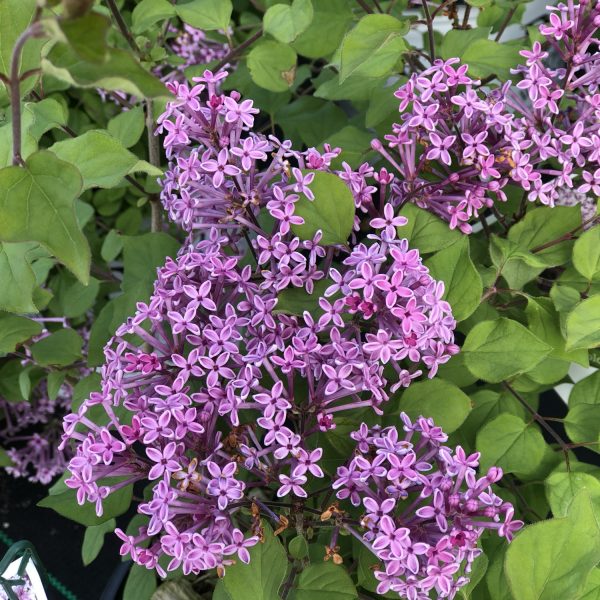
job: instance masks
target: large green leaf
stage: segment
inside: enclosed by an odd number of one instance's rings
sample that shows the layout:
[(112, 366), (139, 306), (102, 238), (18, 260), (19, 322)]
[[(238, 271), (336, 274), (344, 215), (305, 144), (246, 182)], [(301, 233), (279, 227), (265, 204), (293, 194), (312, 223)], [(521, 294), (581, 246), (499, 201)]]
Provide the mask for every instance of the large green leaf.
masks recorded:
[(520, 48), (517, 46), (504, 44), (488, 39), (478, 39), (469, 44), (462, 56), (462, 61), (469, 65), (469, 71), (474, 77), (483, 78), (494, 75), (503, 80), (510, 77), (510, 69), (520, 62), (519, 52)]
[(101, 63), (97, 63), (86, 61), (80, 58), (70, 46), (65, 43), (60, 42), (55, 44), (42, 61), (42, 67), (45, 72), (75, 87), (92, 88), (99, 88), (115, 91), (122, 91), (140, 98), (145, 97), (151, 98), (170, 95), (163, 83), (149, 72), (127, 51), (115, 48), (108, 48), (107, 59)]
[(390, 15), (384, 14), (370, 14), (361, 18), (357, 25), (346, 35), (341, 45), (340, 60), (340, 81), (342, 82), (348, 77), (353, 74), (369, 78), (379, 78), (390, 74), (403, 53), (407, 47), (403, 37), (408, 31), (408, 24)]
[(579, 273), (589, 280), (591, 280), (600, 274), (600, 226), (596, 226), (581, 235), (574, 244), (573, 253), (573, 264)]
[(253, 80), (258, 86), (273, 92), (283, 92), (288, 90), (294, 81), (297, 56), (294, 50), (289, 46), (276, 41), (264, 40), (254, 45), (247, 58), (247, 64)]
[(144, 114), (141, 106), (137, 106), (129, 110), (122, 112), (117, 115), (108, 122), (107, 129), (112, 136), (120, 141), (124, 148), (129, 148), (135, 145), (139, 140), (145, 128)]
[(476, 447), (481, 453), (481, 467), (484, 471), (493, 465), (501, 467), (505, 472), (515, 472), (527, 474), (533, 471), (541, 463), (545, 449), (545, 443), (541, 434), (535, 424), (528, 424), (519, 417), (509, 414), (501, 414), (482, 428), (477, 435)]
[(14, 352), (17, 346), (42, 332), (42, 325), (36, 321), (27, 318), (0, 312), (0, 354), (4, 354)]
[(435, 423), (448, 433), (455, 431), (467, 417), (471, 409), (471, 403), (469, 397), (455, 385), (451, 383), (438, 378), (438, 379), (425, 380), (414, 383), (401, 394), (399, 408), (413, 418), (420, 416), (430, 417), (434, 419)]
[(123, 600), (150, 600), (157, 587), (156, 572), (152, 569), (148, 569), (145, 567), (137, 564), (133, 564), (128, 576), (123, 593)]
[(304, 569), (300, 574), (290, 597), (293, 600), (356, 600), (358, 596), (355, 586), (347, 571), (341, 566), (328, 562), (311, 564)]
[(582, 348), (586, 349), (600, 346), (600, 294), (597, 294), (580, 302), (568, 315), (566, 319), (566, 337), (568, 350)]
[(126, 149), (119, 140), (102, 130), (91, 130), (80, 136), (55, 143), (48, 149), (59, 158), (77, 166), (82, 176), (84, 190), (94, 187), (110, 188), (116, 186), (124, 176), (137, 172), (143, 172), (156, 177), (162, 175), (162, 171), (145, 161), (138, 159), (136, 155)]
[(157, 22), (176, 16), (175, 5), (168, 0), (141, 0), (134, 8), (132, 14), (132, 31), (137, 34), (144, 32)]
[(229, 24), (233, 8), (231, 0), (185, 0), (176, 4), (175, 9), (181, 20), (195, 28), (206, 30), (228, 30)]
[(462, 236), (456, 243), (438, 252), (428, 259), (425, 264), (429, 267), (432, 276), (436, 279), (444, 281), (445, 288), (444, 299), (450, 303), (454, 318), (458, 321), (462, 321), (471, 315), (479, 305), (483, 290), (482, 280), (470, 257), (469, 240), (468, 236)]
[(263, 18), (263, 23), (264, 31), (272, 36), (280, 42), (288, 44), (296, 40), (299, 35), (305, 31), (310, 24), (313, 18), (313, 6), (311, 0), (294, 0), (290, 6), (283, 4), (276, 4), (268, 8)]
[(295, 205), (295, 214), (305, 219), (303, 225), (292, 225), (292, 231), (302, 239), (312, 239), (317, 231), (321, 230), (323, 235), (320, 243), (326, 245), (346, 243), (353, 227), (355, 210), (354, 201), (351, 191), (341, 179), (335, 175), (319, 171), (303, 171), (305, 175), (310, 172), (314, 173), (314, 179), (309, 186), (314, 196), (314, 200), (309, 200), (304, 194), (300, 194), (300, 198)]
[(274, 536), (271, 527), (263, 520), (264, 534), (264, 541), (260, 542), (249, 549), (251, 559), (249, 565), (239, 561), (227, 568), (226, 576), (223, 580), (225, 588), (231, 600), (273, 600), (279, 597), (278, 591), (286, 575), (288, 562), (285, 550), (278, 538)]
[(36, 279), (27, 256), (32, 244), (28, 242), (22, 243), (0, 243), (0, 310), (19, 313), (38, 313), (33, 297), (34, 290), (36, 286)]
[(429, 212), (410, 203), (406, 203), (401, 209), (399, 214), (405, 216), (408, 220), (407, 224), (398, 228), (398, 234), (399, 238), (406, 238), (410, 243), (411, 247), (417, 248), (421, 253), (428, 253), (441, 250), (455, 243), (462, 238), (462, 234), (457, 230), (451, 230), (446, 222)]
[(340, 44), (353, 17), (351, 8), (354, 0), (318, 0), (313, 3), (314, 16), (309, 26), (293, 43), (293, 48), (301, 55), (313, 59), (327, 56), (334, 52)]
[(509, 547), (506, 558), (506, 574), (514, 598), (521, 600), (576, 600), (591, 570), (600, 560), (600, 531), (598, 523), (597, 508), (590, 497), (586, 492), (582, 492), (573, 501), (567, 517), (545, 521), (530, 525), (519, 534)]
[(500, 318), (496, 320), (480, 322), (469, 331), (463, 346), (463, 351), (467, 368), (476, 376), (485, 381), (496, 383), (526, 372), (532, 369), (553, 350), (550, 346), (538, 338), (521, 324), (513, 320), (505, 318)]
[(573, 500), (582, 490), (586, 490), (590, 496), (600, 496), (600, 481), (595, 477), (587, 473), (581, 472), (555, 472), (545, 480), (545, 486), (547, 498), (552, 511), (553, 516), (557, 518), (566, 516)]
[(81, 190), (82, 182), (80, 173), (74, 166), (57, 158), (52, 152), (40, 151), (33, 154), (27, 159), (25, 168), (13, 166), (0, 170), (0, 241), (11, 242), (37, 241), (44, 246), (65, 265), (85, 284), (89, 281), (90, 253), (87, 241), (80, 229), (75, 216), (74, 201)]
[(82, 352), (83, 340), (75, 330), (69, 328), (65, 328), (57, 331), (42, 339), (31, 346), (31, 350), (33, 357), (38, 364), (44, 366), (67, 366), (82, 358)]

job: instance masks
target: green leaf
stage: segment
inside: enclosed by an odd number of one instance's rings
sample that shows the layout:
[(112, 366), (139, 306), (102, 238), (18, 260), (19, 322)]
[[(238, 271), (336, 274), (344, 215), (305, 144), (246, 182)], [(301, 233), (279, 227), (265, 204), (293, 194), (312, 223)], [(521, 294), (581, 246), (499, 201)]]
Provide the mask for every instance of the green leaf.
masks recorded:
[(321, 563), (311, 564), (301, 572), (296, 582), (295, 588), (291, 596), (291, 600), (356, 600), (358, 596), (355, 586), (346, 570), (342, 567), (329, 562), (323, 562)]
[(133, 564), (128, 576), (123, 593), (123, 600), (150, 600), (157, 587), (156, 574), (154, 570), (141, 566), (137, 564)]
[(42, 339), (31, 346), (31, 350), (33, 357), (37, 363), (43, 366), (67, 366), (82, 358), (82, 352), (83, 340), (75, 330), (69, 328), (65, 328), (57, 331)]
[(0, 354), (7, 354), (15, 351), (18, 345), (41, 333), (42, 329), (42, 324), (27, 318), (0, 312)]
[(239, 561), (227, 568), (227, 574), (223, 581), (226, 590), (232, 600), (272, 600), (278, 597), (278, 591), (286, 575), (288, 561), (285, 550), (278, 538), (274, 536), (271, 527), (263, 520), (264, 536), (264, 541), (260, 542), (249, 549), (251, 559), (249, 565)]
[(319, 299), (324, 296), (324, 292), (332, 283), (332, 279), (324, 279), (315, 282), (313, 291), (310, 295), (304, 288), (287, 287), (277, 295), (277, 303), (274, 312), (301, 316), (306, 310), (315, 318), (320, 317), (324, 312), (320, 307), (318, 303)]
[(19, 313), (38, 313), (33, 297), (33, 293), (36, 286), (36, 279), (27, 256), (32, 244), (28, 242), (22, 243), (0, 243), (0, 310)]
[(106, 44), (107, 33), (110, 27), (110, 20), (106, 17), (94, 12), (89, 12), (79, 18), (59, 20), (56, 23), (62, 35), (62, 41), (68, 43), (71, 48), (77, 56), (86, 61), (93, 63), (103, 63), (108, 57), (108, 48)]
[(107, 127), (108, 132), (115, 138), (119, 140), (124, 148), (129, 148), (135, 145), (139, 140), (145, 128), (144, 115), (143, 110), (141, 106), (136, 106), (129, 110), (121, 112), (109, 121)]
[(598, 404), (582, 403), (569, 408), (567, 415), (564, 420), (565, 431), (573, 443), (580, 443), (589, 444), (589, 449), (600, 453), (600, 422), (598, 419)]
[(11, 466), (13, 463), (11, 459), (9, 457), (5, 449), (1, 448), (0, 449), (0, 468)]
[(42, 67), (44, 72), (75, 87), (90, 88), (100, 88), (113, 91), (122, 91), (140, 98), (151, 98), (170, 95), (163, 83), (149, 72), (127, 51), (115, 48), (108, 48), (108, 58), (102, 63), (95, 63), (82, 60), (67, 44), (59, 42), (55, 44), (42, 61)]
[(507, 239), (492, 234), (490, 241), (490, 254), (492, 261), (498, 272), (506, 281), (511, 289), (519, 290), (528, 282), (536, 278), (548, 266), (541, 258), (518, 245), (518, 244)]
[(56, 314), (70, 318), (82, 316), (88, 310), (93, 307), (100, 288), (100, 282), (96, 279), (92, 277), (88, 285), (84, 286), (67, 272), (61, 272), (51, 280), (50, 286), (54, 294), (54, 296), (48, 307)]
[(480, 322), (469, 331), (463, 346), (463, 351), (467, 368), (476, 376), (482, 380), (497, 383), (528, 371), (532, 369), (551, 352), (552, 348), (538, 338), (520, 323), (506, 318), (500, 318), (496, 320)]
[(566, 319), (566, 349), (571, 350), (581, 348), (587, 349), (596, 347), (600, 345), (600, 293), (580, 302), (568, 315)]
[(117, 524), (114, 518), (99, 525), (87, 527), (84, 536), (82, 547), (82, 559), (84, 566), (86, 566), (92, 563), (98, 555), (103, 547), (105, 534), (113, 532)]
[(545, 449), (545, 443), (541, 434), (534, 424), (528, 424), (520, 418), (510, 414), (501, 414), (482, 428), (478, 433), (476, 439), (476, 447), (481, 453), (480, 465), (483, 472), (493, 465), (500, 467), (507, 473), (531, 473), (541, 463)]
[(453, 384), (438, 378), (429, 380), (418, 381), (402, 392), (399, 405), (400, 410), (405, 412), (413, 419), (419, 416), (431, 417), (447, 434), (457, 430), (467, 417), (471, 409), (471, 401), (465, 393)]
[(454, 318), (459, 322), (464, 320), (472, 314), (478, 306), (481, 300), (483, 289), (482, 280), (470, 257), (469, 240), (468, 236), (462, 236), (459, 241), (433, 255), (425, 263), (430, 270), (432, 277), (439, 280), (443, 280), (445, 286), (444, 299), (450, 303)]
[(118, 256), (122, 250), (123, 246), (123, 240), (120, 234), (115, 229), (111, 229), (104, 239), (101, 250), (101, 256), (106, 262), (110, 262)]
[(156, 177), (162, 175), (162, 171), (143, 160), (139, 160), (137, 156), (126, 149), (119, 140), (102, 130), (91, 130), (80, 136), (55, 143), (49, 148), (57, 157), (74, 165), (78, 168), (83, 179), (83, 190), (95, 187), (110, 188), (118, 185), (124, 176), (137, 172), (143, 172)]
[(47, 389), (48, 395), (51, 400), (55, 400), (66, 377), (66, 371), (50, 371), (47, 376)]
[(290, 541), (288, 545), (288, 551), (291, 556), (296, 559), (302, 559), (308, 556), (308, 550), (309, 552), (308, 544), (305, 537), (303, 535), (299, 534)]
[(313, 5), (314, 16), (309, 26), (293, 43), (293, 47), (298, 54), (312, 59), (324, 57), (333, 53), (339, 46), (353, 17), (351, 6), (353, 0), (317, 0)]
[(600, 600), (600, 568), (594, 568), (590, 573), (587, 579), (583, 590), (582, 591), (582, 595), (578, 597), (578, 600)]
[(537, 250), (535, 254), (537, 258), (543, 260), (548, 267), (563, 264), (570, 259), (573, 242), (569, 241), (561, 242), (539, 250), (540, 247), (559, 238), (581, 225), (581, 212), (579, 206), (569, 207), (557, 206), (552, 208), (548, 207), (541, 207), (528, 211), (525, 217), (511, 228), (508, 234), (508, 239), (523, 249), (530, 251)]
[(393, 72), (394, 67), (407, 47), (403, 37), (408, 31), (408, 24), (390, 15), (384, 14), (370, 14), (361, 18), (357, 25), (345, 36), (341, 46), (340, 59), (340, 81), (342, 82), (351, 75), (355, 74), (370, 78), (378, 78), (388, 75)]
[(459, 596), (465, 600), (472, 598), (472, 594), (479, 583), (485, 575), (488, 567), (489, 561), (485, 554), (482, 554), (477, 557), (473, 563), (471, 571), (468, 574), (469, 583), (459, 590)]
[(600, 371), (597, 371), (579, 381), (574, 385), (569, 395), (568, 404), (571, 409), (580, 404), (590, 404), (599, 405), (600, 409)]
[(144, 32), (158, 22), (175, 16), (175, 6), (168, 0), (142, 0), (134, 8), (132, 14), (132, 30), (134, 34), (139, 34)]
[(263, 16), (263, 27), (265, 32), (271, 35), (280, 42), (288, 44), (296, 40), (299, 35), (305, 31), (310, 24), (313, 18), (313, 8), (311, 0), (293, 0), (291, 6), (284, 4), (276, 4), (270, 7)]
[(507, 552), (505, 566), (506, 574), (513, 596), (521, 600), (574, 600), (584, 585), (589, 572), (600, 560), (600, 533), (594, 503), (584, 491), (574, 499), (567, 517), (540, 522), (526, 527), (511, 544)]
[(487, 39), (478, 39), (470, 43), (462, 56), (462, 62), (469, 65), (469, 73), (475, 77), (480, 78), (484, 78), (491, 75), (495, 75), (502, 80), (510, 78), (510, 69), (520, 62), (519, 47), (500, 43)]
[(99, 525), (126, 512), (131, 502), (133, 486), (129, 485), (112, 492), (102, 503), (104, 513), (99, 517), (96, 513), (95, 502), (86, 502), (80, 506), (77, 502), (75, 489), (65, 489), (64, 484), (52, 493), (40, 501), (37, 506), (52, 509), (59, 514), (88, 527)]
[(297, 55), (291, 47), (276, 41), (264, 40), (254, 45), (247, 58), (247, 64), (253, 80), (259, 87), (275, 92), (287, 91), (293, 83), (295, 75)]
[(366, 156), (371, 150), (370, 144), (374, 134), (366, 130), (358, 128), (352, 125), (348, 125), (324, 139), (333, 147), (337, 146), (342, 148), (340, 155), (332, 160), (332, 168), (341, 168), (344, 161), (348, 163), (352, 168), (356, 168), (364, 162)]
[[(455, 57), (461, 58), (471, 44), (480, 39), (487, 39), (490, 32), (490, 28), (479, 27), (471, 29), (452, 29), (445, 34), (440, 48), (440, 54), (442, 58), (446, 60)], [(491, 0), (484, 0), (487, 2), (491, 2)]]
[(186, 2), (178, 2), (175, 7), (177, 13), (181, 20), (195, 28), (206, 30), (228, 30), (229, 24), (233, 8), (231, 0), (191, 0)]
[(302, 217), (305, 223), (301, 225), (292, 224), (292, 231), (303, 240), (312, 240), (317, 231), (321, 230), (323, 235), (320, 243), (324, 245), (345, 244), (352, 231), (355, 211), (354, 201), (351, 191), (338, 176), (320, 171), (305, 171), (304, 175), (310, 172), (314, 173), (314, 178), (309, 187), (314, 195), (314, 200), (310, 200), (302, 193), (295, 205), (295, 215)]
[(417, 249), (422, 253), (429, 253), (441, 250), (453, 244), (462, 238), (462, 234), (457, 230), (451, 230), (446, 222), (429, 212), (410, 203), (407, 203), (400, 209), (399, 214), (405, 216), (408, 220), (407, 224), (398, 228), (398, 238), (405, 238), (410, 242), (410, 246)]
[(566, 516), (573, 500), (584, 489), (590, 497), (595, 496), (600, 496), (600, 481), (595, 477), (589, 474), (581, 472), (555, 472), (544, 481), (547, 498), (551, 508), (553, 516), (557, 518)]
[(85, 284), (89, 281), (90, 252), (87, 242), (76, 221), (74, 209), (74, 200), (81, 190), (81, 176), (75, 167), (59, 159), (49, 151), (40, 151), (33, 154), (27, 159), (25, 168), (13, 166), (0, 170), (0, 240), (7, 242), (37, 241), (45, 247), (74, 273), (81, 282)]
[(579, 273), (590, 281), (600, 273), (600, 227), (596, 226), (585, 232), (576, 240), (573, 250), (573, 264)]

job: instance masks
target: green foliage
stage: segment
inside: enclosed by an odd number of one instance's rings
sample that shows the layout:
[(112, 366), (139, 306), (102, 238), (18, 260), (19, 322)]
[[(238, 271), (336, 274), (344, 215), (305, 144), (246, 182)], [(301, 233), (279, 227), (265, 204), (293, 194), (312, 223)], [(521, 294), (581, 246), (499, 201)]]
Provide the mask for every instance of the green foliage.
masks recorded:
[(233, 8), (231, 0), (186, 0), (175, 4), (175, 10), (178, 16), (186, 23), (196, 28), (206, 30), (227, 29)]
[(404, 226), (398, 228), (398, 233), (399, 237), (407, 239), (412, 247), (419, 249), (421, 253), (429, 253), (441, 250), (457, 242), (463, 236), (456, 230), (451, 230), (444, 221), (431, 213), (412, 204), (406, 203), (402, 208), (399, 213), (408, 219), (408, 223)]
[[(303, 218), (305, 222), (301, 225), (293, 224), (292, 229), (300, 238), (308, 240), (312, 239), (319, 229), (322, 233), (321, 244), (325, 245), (338, 244), (345, 244), (352, 230), (354, 219), (354, 201), (351, 193), (347, 186), (336, 176), (328, 173), (314, 171), (314, 178), (310, 188), (314, 196), (314, 200), (309, 200), (303, 193), (295, 206), (295, 214)], [(311, 171), (304, 171), (304, 176)]]
[(278, 597), (278, 591), (285, 577), (288, 563), (285, 550), (278, 538), (274, 536), (271, 527), (263, 520), (264, 536), (264, 541), (255, 545), (249, 549), (251, 559), (248, 565), (239, 561), (227, 569), (227, 577), (223, 579), (224, 583), (224, 588), (231, 600), (245, 600), (249, 598), (260, 600), (271, 600)]
[(85, 567), (93, 562), (100, 552), (103, 546), (105, 535), (114, 531), (116, 524), (115, 518), (113, 518), (99, 525), (86, 527), (82, 548), (82, 560)]
[(297, 55), (295, 51), (289, 46), (276, 41), (265, 40), (253, 46), (248, 56), (247, 62), (253, 81), (259, 86), (273, 92), (283, 92), (288, 90), (294, 81), (295, 76)]
[(15, 315), (0, 312), (0, 353), (4, 354), (12, 352), (17, 348), (17, 346), (42, 332), (42, 325), (36, 321)]
[(264, 28), (265, 32), (271, 35), (277, 40), (283, 43), (290, 43), (297, 39), (308, 27), (312, 21), (313, 17), (313, 9), (311, 0), (294, 0), (290, 6), (283, 4), (276, 4), (270, 7), (266, 12), (263, 19)]
[(136, 600), (150, 598), (156, 589), (157, 585), (156, 575), (154, 571), (146, 569), (144, 566), (133, 564), (127, 578), (123, 594), (123, 600)]
[(578, 598), (589, 572), (600, 560), (600, 531), (597, 519), (597, 507), (592, 498), (585, 492), (581, 492), (573, 501), (566, 517), (559, 518), (530, 525), (520, 533), (508, 549), (506, 560), (506, 575), (514, 597), (520, 600), (540, 600), (573, 599)]
[(330, 562), (324, 562), (310, 565), (301, 572), (297, 580), (294, 591), (291, 597), (294, 600), (356, 600), (357, 594), (355, 587), (350, 577), (345, 569)]

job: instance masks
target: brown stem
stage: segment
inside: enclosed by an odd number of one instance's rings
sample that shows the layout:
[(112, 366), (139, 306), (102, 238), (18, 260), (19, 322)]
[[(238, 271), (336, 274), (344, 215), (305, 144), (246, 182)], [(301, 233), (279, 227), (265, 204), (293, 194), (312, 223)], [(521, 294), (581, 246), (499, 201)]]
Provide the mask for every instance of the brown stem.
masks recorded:
[(471, 7), (472, 9), (471, 5), (467, 4), (463, 17), (462, 27), (463, 29), (467, 29), (469, 17), (470, 17)]
[(213, 69), (214, 72), (217, 72), (221, 69), (233, 58), (242, 52), (263, 35), (263, 30), (261, 27), (258, 31), (236, 47), (231, 50)]
[(524, 407), (540, 425), (555, 441), (560, 447), (565, 457), (567, 471), (570, 472), (569, 446), (546, 422), (544, 418), (534, 409), (529, 404), (510, 384), (505, 381), (501, 383)]
[(434, 31), (433, 30), (433, 20), (431, 16), (427, 2), (427, 0), (422, 0), (422, 4), (427, 24), (428, 36), (429, 42), (430, 60), (432, 64), (435, 59)]
[(357, 3), (362, 7), (364, 11), (372, 15), (373, 11), (368, 5), (365, 0), (357, 0)]
[(432, 18), (435, 18), (437, 15), (439, 13), (445, 8), (449, 5), (454, 3), (457, 1), (455, 0), (446, 0), (441, 4), (434, 10), (432, 14)]
[(505, 19), (501, 25), (495, 38), (494, 41), (498, 42), (502, 36), (505, 30), (508, 26), (516, 10), (517, 6), (516, 5), (510, 9)]
[(287, 578), (283, 585), (280, 596), (284, 600), (286, 600), (291, 590), (296, 576), (299, 570), (297, 566), (293, 565)]
[(551, 240), (532, 249), (531, 252), (536, 253), (565, 241), (576, 238), (575, 234), (584, 227), (589, 224), (594, 224), (600, 221), (600, 215), (596, 215), (583, 222), (578, 226), (574, 229), (553, 240)]
[(135, 41), (132, 34), (124, 20), (114, 0), (106, 0), (107, 5), (119, 29), (131, 48), (139, 58), (141, 54), (140, 48)]
[(41, 9), (38, 8), (33, 18), (33, 22), (17, 39), (13, 48), (11, 59), (10, 80), (10, 89), (13, 143), (12, 150), (12, 165), (23, 165), (24, 163), (21, 154), (21, 139), (22, 135), (21, 126), (21, 114), (20, 77), (19, 71), (22, 51), (27, 40), (33, 37), (39, 37), (43, 32), (43, 27), (36, 21), (39, 17)]

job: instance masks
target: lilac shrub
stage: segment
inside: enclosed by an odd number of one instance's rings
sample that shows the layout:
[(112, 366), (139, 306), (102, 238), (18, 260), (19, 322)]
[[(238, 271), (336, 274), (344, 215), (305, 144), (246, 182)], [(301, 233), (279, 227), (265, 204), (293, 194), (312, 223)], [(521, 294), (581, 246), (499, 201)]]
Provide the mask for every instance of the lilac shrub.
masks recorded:
[[(561, 190), (600, 194), (600, 138), (597, 133), (600, 108), (597, 31), (600, 24), (600, 5), (587, 2), (577, 4), (570, 2), (551, 9), (550, 23), (538, 27), (545, 43), (535, 42), (532, 49), (519, 52), (526, 62), (512, 70), (518, 82), (486, 85), (467, 75), (468, 64), (460, 64), (460, 59), (436, 60), (430, 68), (412, 76), (394, 93), (400, 101), (401, 120), (386, 137), (387, 147), (375, 139), (372, 147), (382, 155), (399, 175), (389, 188), (390, 202), (395, 207), (411, 202), (436, 214), (464, 233), (471, 232), (470, 221), (498, 202), (506, 201), (506, 185), (517, 185), (527, 200), (551, 206), (561, 202)], [(550, 67), (550, 58), (558, 57), (562, 66), (557, 68)]]
[[(325, 478), (323, 435), (333, 435), (340, 417), (370, 413), (377, 419), (392, 394), (425, 373), (430, 377), (458, 350), (452, 333), (456, 325), (449, 304), (443, 300), (444, 284), (432, 278), (416, 250), (398, 236), (407, 220), (394, 214), (391, 204), (377, 200), (364, 177), (372, 175), (385, 186), (389, 180), (386, 172), (374, 173), (367, 165), (334, 173), (330, 164), (340, 149), (294, 151), (291, 143), (252, 132), (257, 109), (235, 92), (220, 94), (219, 85), (227, 74), (206, 72), (191, 86), (172, 81), (168, 85), (176, 97), (159, 121), (170, 166), (163, 183), (162, 200), (172, 219), (190, 233), (187, 244), (159, 270), (151, 301), (138, 304), (136, 314), (120, 327), (105, 350), (101, 392), (92, 393), (77, 412), (66, 417), (63, 447), (76, 443), (66, 485), (76, 490), (79, 503), (94, 502), (99, 516), (109, 495), (131, 484), (146, 485), (145, 500), (136, 509), (149, 520), (137, 533), (116, 532), (123, 542), (121, 553), (162, 576), (180, 566), (187, 575), (216, 567), (221, 575), (236, 560), (249, 561), (248, 549), (262, 538), (259, 515), (281, 523), (277, 513), (280, 502), (306, 503)], [(396, 427), (362, 428), (351, 436), (359, 442), (356, 456), (340, 468), (332, 489), (340, 499), (330, 553), (341, 526), (358, 537), (382, 559), (381, 586), (403, 594), (409, 588), (422, 595), (435, 587), (443, 597), (452, 597), (468, 580), (465, 575), (453, 581), (451, 575), (474, 560), (478, 536), (487, 527), (508, 538), (521, 522), (513, 522), (510, 505), (499, 500), (489, 488), (502, 474), (495, 468), (480, 480), (475, 477), (476, 458), (440, 445), (448, 438), (426, 418), (413, 424), (403, 415), (406, 438), (399, 441)], [(319, 175), (337, 179), (350, 196), (351, 210), (360, 209), (349, 224), (350, 241), (325, 244), (321, 229), (310, 236), (297, 235), (296, 228), (305, 225), (303, 203), (319, 204), (314, 181)], [(314, 309), (295, 311), (288, 302), (301, 292)], [(361, 504), (369, 513), (357, 527), (350, 513)], [(100, 407), (106, 414), (101, 424), (86, 415)], [(418, 515), (405, 528), (405, 512)], [(383, 503), (381, 523), (373, 503)], [(396, 540), (388, 550), (387, 533)], [(359, 215), (368, 213), (368, 226)], [(417, 432), (421, 441), (410, 442)]]

